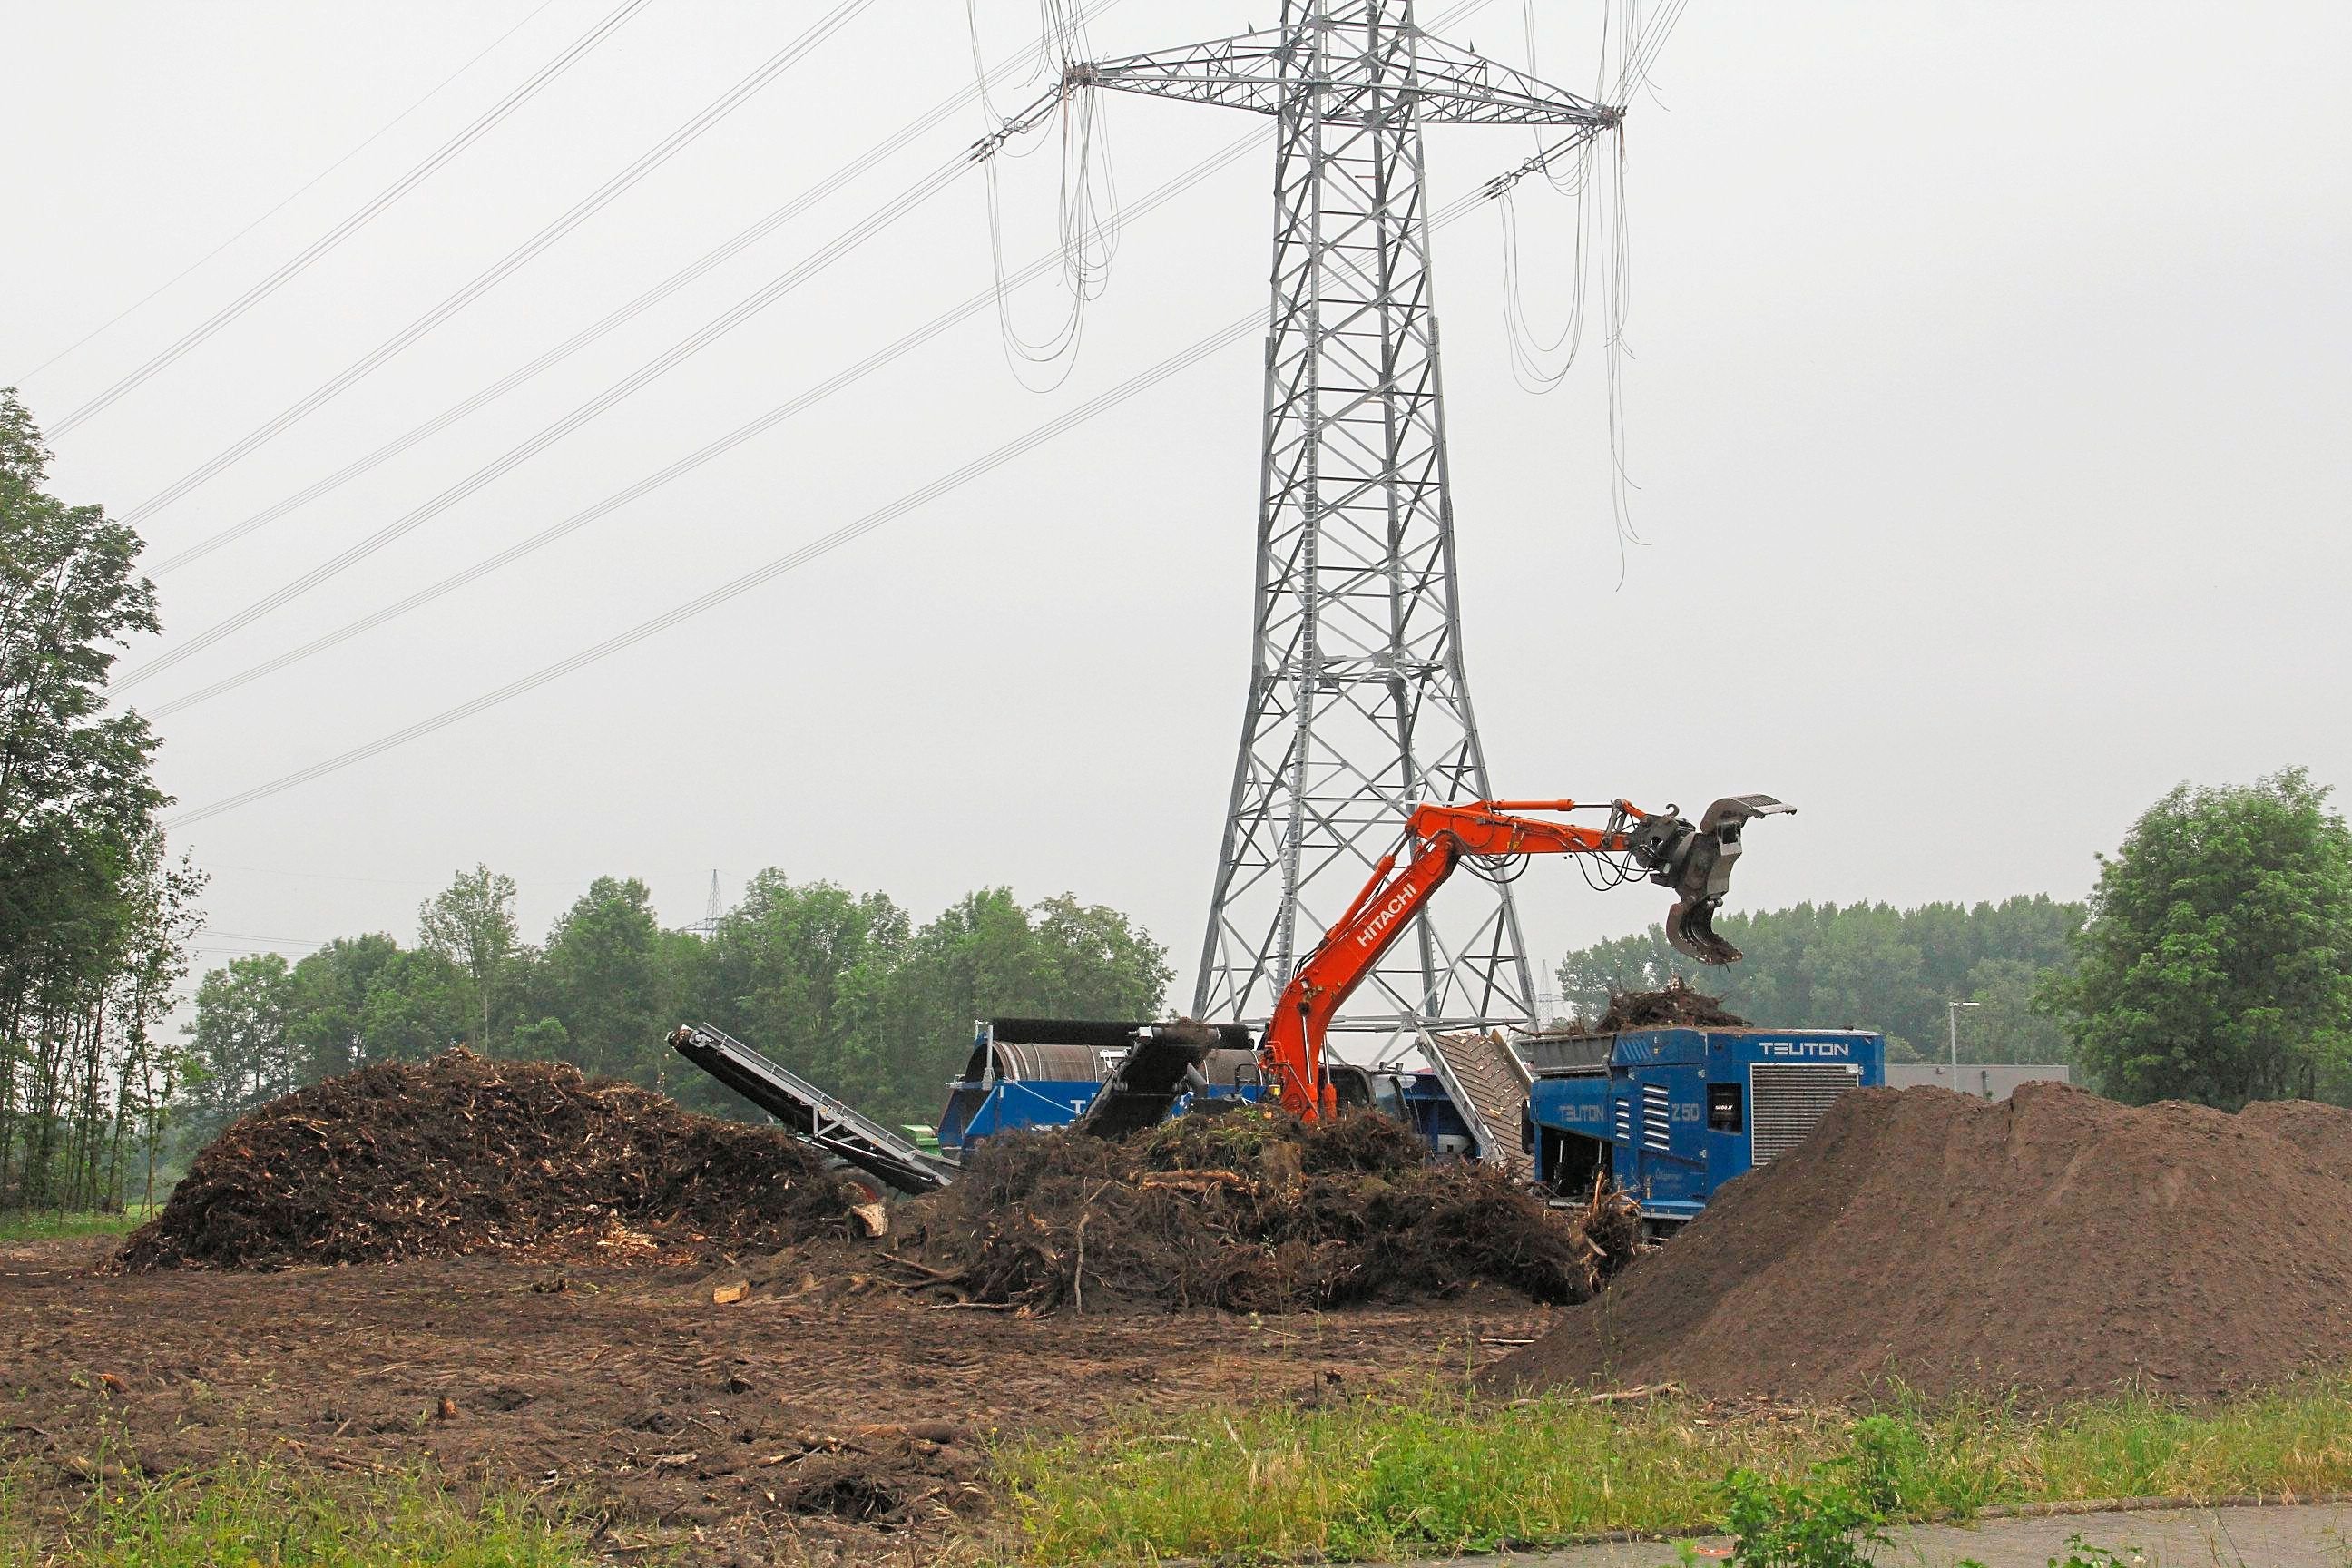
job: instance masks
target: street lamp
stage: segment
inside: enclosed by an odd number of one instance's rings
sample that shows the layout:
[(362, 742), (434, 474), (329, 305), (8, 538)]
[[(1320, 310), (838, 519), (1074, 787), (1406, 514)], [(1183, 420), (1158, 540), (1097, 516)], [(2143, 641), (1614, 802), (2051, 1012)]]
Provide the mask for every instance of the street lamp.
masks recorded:
[(1948, 1022), (1949, 1026), (1950, 1047), (1950, 1062), (1954, 1084), (1957, 1085), (1958, 1068), (1957, 1014), (1958, 1009), (1978, 1007), (1982, 1005), (1972, 1001), (1956, 1001), (1948, 1003)]

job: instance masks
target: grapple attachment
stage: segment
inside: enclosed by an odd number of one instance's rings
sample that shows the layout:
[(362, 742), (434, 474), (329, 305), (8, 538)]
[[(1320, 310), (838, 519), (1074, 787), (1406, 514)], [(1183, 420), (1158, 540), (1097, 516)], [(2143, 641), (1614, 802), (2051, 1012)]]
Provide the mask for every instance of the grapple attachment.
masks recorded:
[(1711, 922), (1728, 889), (1731, 868), (1741, 851), (1741, 834), (1747, 821), (1758, 816), (1794, 813), (1795, 809), (1768, 795), (1754, 795), (1717, 799), (1696, 825), (1669, 812), (1645, 819), (1633, 836), (1635, 858), (1651, 870), (1651, 881), (1674, 889), (1677, 898), (1664, 922), (1665, 934), (1672, 947), (1705, 964), (1718, 965), (1738, 961), (1741, 952), (1715, 932)]

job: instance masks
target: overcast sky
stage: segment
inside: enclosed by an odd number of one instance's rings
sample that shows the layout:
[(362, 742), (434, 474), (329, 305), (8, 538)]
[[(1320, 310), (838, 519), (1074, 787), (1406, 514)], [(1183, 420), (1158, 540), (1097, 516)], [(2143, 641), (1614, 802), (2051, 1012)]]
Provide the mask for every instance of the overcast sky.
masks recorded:
[[(2352, 784), (2342, 672), (2352, 646), (2352, 9), (2342, 5), (1701, 4), (1675, 30), (1627, 128), (1633, 258), (1625, 412), (1640, 533), (1620, 587), (1598, 353), (1546, 397), (1514, 382), (1503, 334), (1500, 223), (1488, 205), (1435, 238), (1469, 675), (1499, 791), (1684, 803), (1760, 789), (1802, 808), (1754, 832), (1734, 904), (2081, 895), (2134, 815), (2174, 783), (2242, 781), (2294, 763)], [(512, 873), (533, 938), (599, 873), (642, 876), (671, 923), (698, 919), (714, 868), (731, 898), (760, 867), (889, 892), (919, 917), (989, 883), (1118, 905), (1171, 946), (1189, 998), (1246, 675), (1261, 377), (1248, 341), (866, 536), (600, 663), (359, 764), (188, 827), (177, 837), (214, 875), (206, 952), (307, 946), (366, 929), (413, 938), (416, 903), (476, 860)], [(11, 152), (0, 167), (0, 373), (51, 426), (330, 229), (581, 35), (613, 2), (12, 4), (0, 82)], [(1039, 395), (1014, 379), (988, 311), (669, 486), (393, 623), (163, 721), (164, 784), (194, 809), (392, 733), (694, 598), (1046, 422), (1265, 301), (1271, 154), (1256, 150), (1127, 230), (1066, 384)], [(326, 381), (579, 199), (812, 23), (820, 6), (660, 0), (362, 231), (196, 351), (54, 442), (60, 493), (126, 511)], [(139, 525), (157, 563), (242, 521), (509, 372), (824, 178), (971, 80), (960, 0), (882, 1), (562, 242), (321, 411)], [(967, 175), (676, 371), (348, 572), (128, 691), (152, 708), (344, 625), (600, 500), (971, 296), (991, 279), (982, 182)], [(973, 105), (592, 348), (351, 484), (161, 579), (169, 649), (467, 477), (860, 221), (988, 128)], [(1235, 111), (1115, 97), (1105, 105), (1111, 169), (1130, 201), (1261, 123)], [(1661, 917), (1658, 889), (1594, 894), (1566, 867), (1536, 865), (1518, 886), (1536, 958)], [(1094, 25), (1099, 54), (1161, 47), (1275, 20), (1277, 0), (1123, 0)], [(1518, 198), (1528, 313), (1549, 323), (1569, 300), (1567, 206), (1533, 182)], [(1526, 131), (1434, 129), (1428, 169), (1440, 205), (1527, 155)], [(1003, 165), (1009, 258), (1053, 247), (1052, 153)], [(1597, 5), (1537, 0), (1539, 64), (1571, 88), (1592, 80)], [(436, 95), (221, 254), (56, 364), (42, 363), (301, 187), (488, 47)], [(1515, 63), (1527, 49), (1518, 5), (1495, 0), (1448, 32)], [(1034, 37), (1031, 0), (982, 0), (990, 59)], [(1014, 300), (1017, 326), (1042, 336), (1061, 306), (1043, 289)]]

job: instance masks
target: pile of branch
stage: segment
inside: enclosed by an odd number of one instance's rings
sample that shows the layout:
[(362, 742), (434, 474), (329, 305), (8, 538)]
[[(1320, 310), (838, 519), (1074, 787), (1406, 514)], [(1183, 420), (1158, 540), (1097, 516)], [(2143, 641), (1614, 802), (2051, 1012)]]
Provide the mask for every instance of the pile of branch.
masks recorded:
[(283, 1097), (237, 1120), (199, 1155), (159, 1216), (131, 1235), (119, 1260), (128, 1269), (181, 1267), (266, 1268), (485, 1252), (605, 1257), (784, 1247), (840, 1225), (862, 1194), (827, 1172), (805, 1147), (783, 1132), (688, 1113), (668, 1100), (625, 1083), (590, 1080), (566, 1063), (491, 1061), (458, 1047), (425, 1061), (379, 1064)]
[(1609, 1007), (1597, 1026), (1597, 1032), (1606, 1034), (1632, 1029), (1677, 1026), (1729, 1028), (1748, 1026), (1748, 1021), (1725, 1008), (1721, 998), (1699, 992), (1679, 976), (1670, 979), (1664, 987), (1654, 992), (1612, 994)]
[(1556, 1211), (1507, 1177), (1462, 1161), (1434, 1162), (1410, 1129), (1367, 1112), (1307, 1125), (1275, 1111), (1255, 1109), (1174, 1119), (1122, 1142), (1047, 1131), (1007, 1134), (987, 1140), (952, 1188), (898, 1210), (891, 1244), (857, 1263), (874, 1277), (963, 1306), (1042, 1311), (1130, 1306), (1282, 1312), (1372, 1301), (1441, 1299), (1485, 1283), (1543, 1302), (1581, 1301), (1638, 1246), (1638, 1217), (1627, 1233), (1620, 1197), (1598, 1193), (1586, 1211)]

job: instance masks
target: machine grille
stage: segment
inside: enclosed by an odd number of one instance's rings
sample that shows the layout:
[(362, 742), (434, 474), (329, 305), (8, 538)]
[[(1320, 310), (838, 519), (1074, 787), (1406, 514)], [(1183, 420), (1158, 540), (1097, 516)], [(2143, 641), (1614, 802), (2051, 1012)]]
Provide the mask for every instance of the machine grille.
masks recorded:
[(1671, 1130), (1671, 1101), (1668, 1089), (1663, 1085), (1645, 1085), (1643, 1089), (1642, 1131), (1643, 1147), (1652, 1151), (1663, 1152), (1669, 1151)]
[(1750, 1102), (1752, 1163), (1760, 1167), (1796, 1146), (1816, 1127), (1838, 1095), (1860, 1085), (1861, 1068), (1853, 1066), (1823, 1063), (1787, 1064), (1756, 1064), (1750, 1067)]

